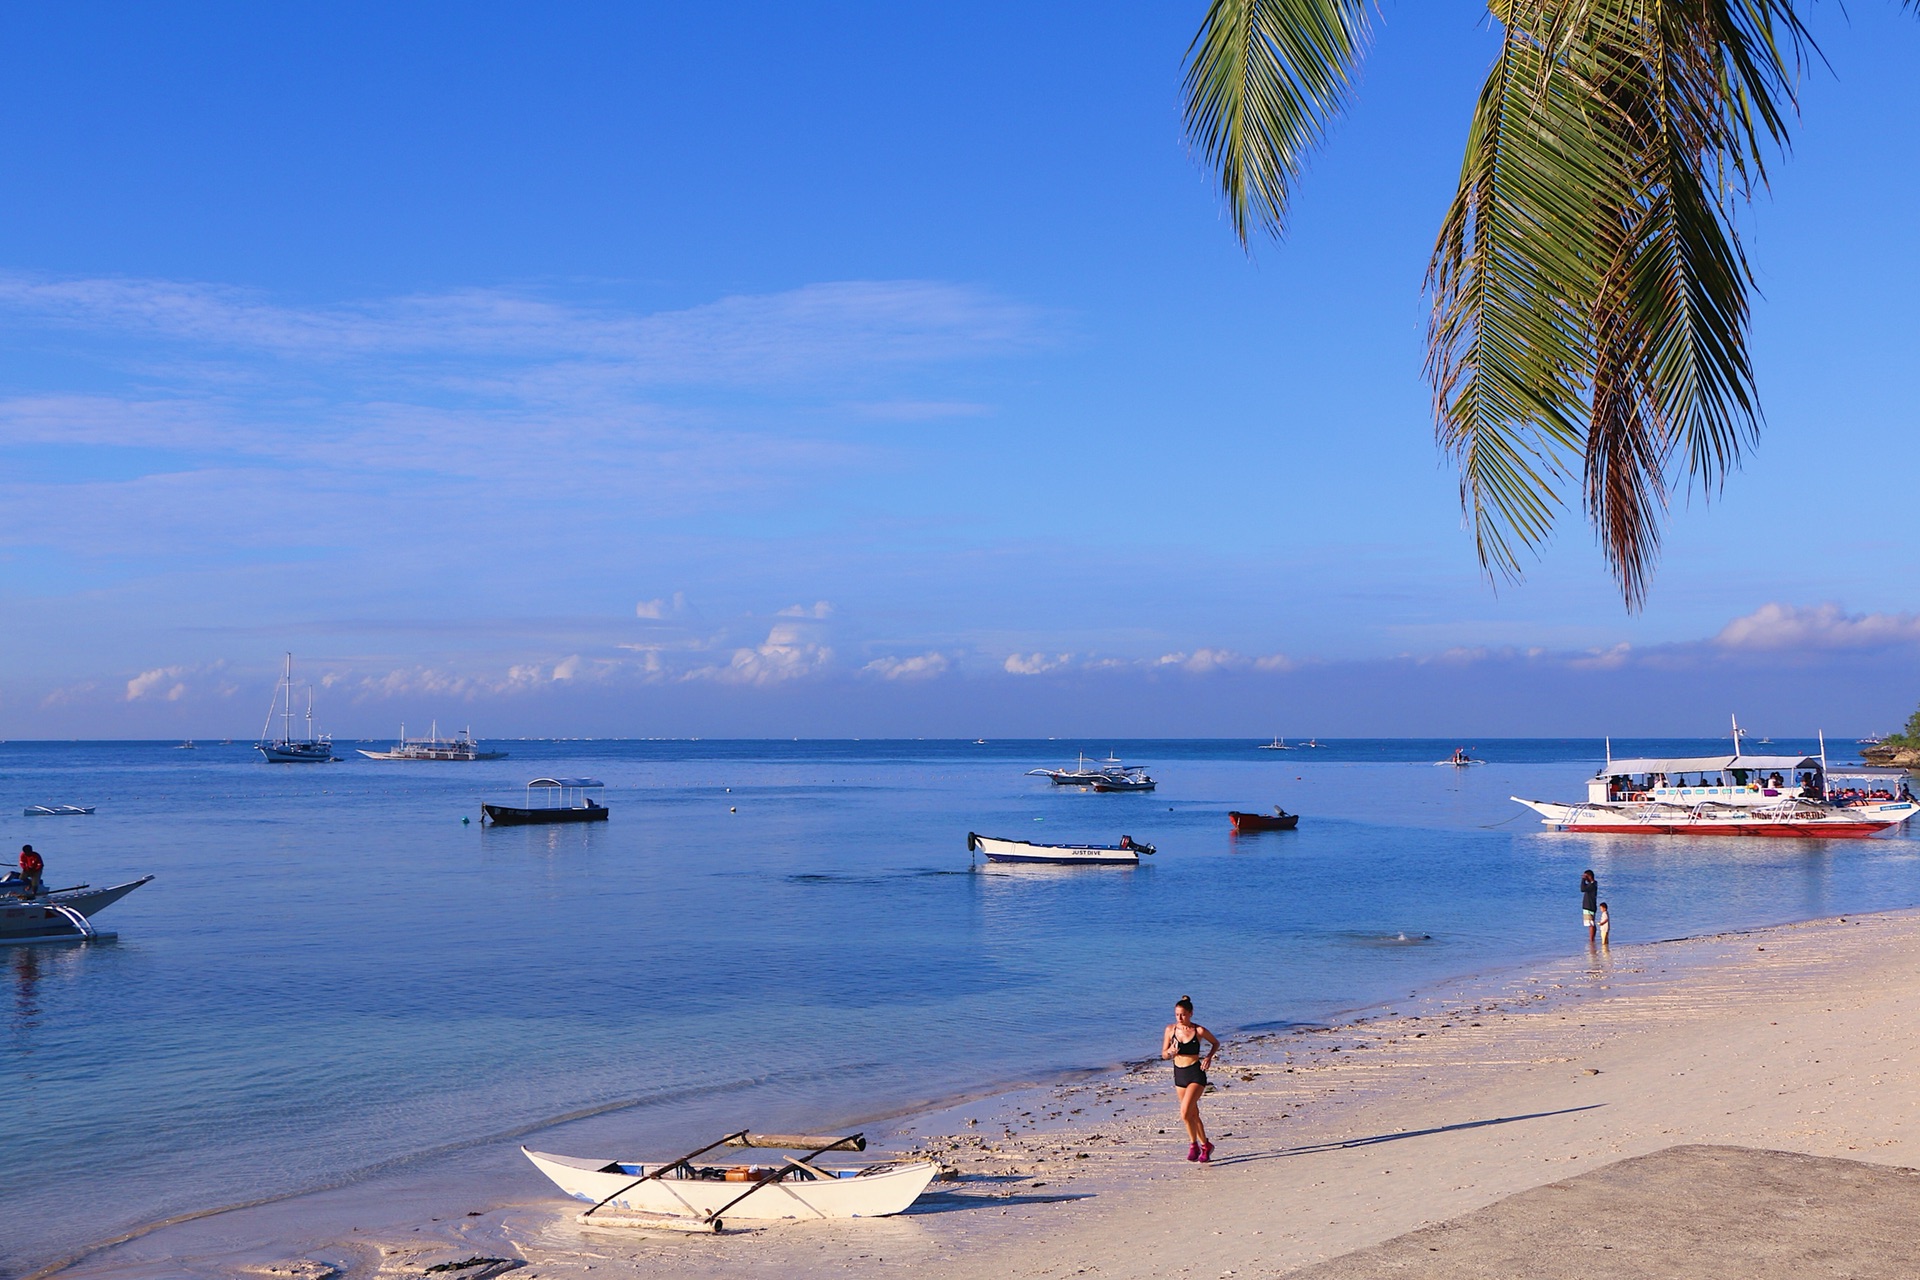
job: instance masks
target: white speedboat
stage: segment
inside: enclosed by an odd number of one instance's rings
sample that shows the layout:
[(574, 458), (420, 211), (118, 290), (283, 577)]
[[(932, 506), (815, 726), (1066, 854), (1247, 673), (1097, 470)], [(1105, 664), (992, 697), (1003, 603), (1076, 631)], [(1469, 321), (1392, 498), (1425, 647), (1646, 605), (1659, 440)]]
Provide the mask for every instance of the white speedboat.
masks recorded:
[(90, 918), (153, 879), (151, 875), (126, 883), (98, 889), (83, 885), (27, 897), (17, 872), (0, 879), (0, 946), (39, 943), (84, 942), (110, 939), (116, 935), (99, 931)]
[[(322, 763), (335, 761), (330, 735), (315, 735), (313, 728), (312, 687), (308, 686), (303, 738), (296, 739), (293, 734), (292, 679), (292, 653), (287, 653), (284, 674), (276, 689), (261, 737), (255, 747), (269, 763)], [(271, 737), (271, 723), (277, 712), (283, 720), (283, 731), (277, 741)]]
[(1559, 832), (1834, 838), (1868, 836), (1899, 827), (1920, 811), (1912, 796), (1906, 770), (1863, 766), (1828, 768), (1823, 752), (1818, 756), (1749, 755), (1740, 750), (1741, 735), (1736, 724), (1733, 754), (1707, 757), (1613, 759), (1609, 746), (1605, 765), (1588, 783), (1585, 803), (1565, 804), (1511, 797), (1540, 814), (1543, 824)]
[[(928, 1188), (940, 1166), (931, 1160), (887, 1161), (853, 1167), (835, 1167), (814, 1163), (825, 1149), (865, 1149), (859, 1135), (846, 1139), (775, 1138), (739, 1133), (675, 1160), (656, 1162), (593, 1159), (556, 1155), (522, 1148), (523, 1154), (565, 1193), (592, 1206), (578, 1217), (583, 1222), (616, 1225), (662, 1225), (677, 1223), (703, 1230), (720, 1230), (726, 1220), (835, 1219), (887, 1216), (903, 1212)], [(805, 1150), (808, 1154), (768, 1164), (696, 1164), (695, 1159), (722, 1145)]]
[(408, 739), (402, 724), (400, 741), (391, 749), (383, 752), (359, 749), (359, 753), (370, 759), (394, 761), (470, 761), (507, 759), (508, 752), (483, 750), (468, 729), (462, 729), (451, 739), (439, 739), (436, 721), (425, 739)]
[(1141, 854), (1154, 854), (1154, 846), (1122, 836), (1119, 845), (1048, 845), (990, 837), (970, 832), (968, 836), (968, 850), (983, 853), (991, 862), (1066, 865), (1137, 865)]

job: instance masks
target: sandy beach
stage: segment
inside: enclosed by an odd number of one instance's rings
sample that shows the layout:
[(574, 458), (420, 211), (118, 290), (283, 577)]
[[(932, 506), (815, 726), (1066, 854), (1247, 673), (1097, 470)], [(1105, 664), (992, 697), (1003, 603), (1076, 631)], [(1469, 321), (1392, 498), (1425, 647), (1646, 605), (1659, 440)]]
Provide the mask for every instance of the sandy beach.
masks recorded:
[(1336, 1026), (1229, 1037), (1203, 1108), (1218, 1147), (1211, 1167), (1187, 1164), (1165, 1066), (1147, 1062), (1071, 1083), (1021, 1090), (907, 1120), (876, 1146), (887, 1152), (929, 1151), (955, 1171), (909, 1215), (886, 1220), (763, 1226), (713, 1237), (580, 1227), (574, 1204), (537, 1192), (513, 1203), (423, 1214), (416, 1226), (308, 1239), (291, 1216), (272, 1259), (253, 1244), (209, 1252), (209, 1227), (174, 1228), (93, 1257), (66, 1274), (92, 1276), (172, 1273), (397, 1276), (476, 1259), (501, 1259), (435, 1275), (515, 1274), (564, 1280), (669, 1272), (677, 1276), (851, 1276), (908, 1265), (925, 1276), (1281, 1276), (1627, 1158), (1702, 1144), (1840, 1158), (1897, 1168), (1920, 1161), (1920, 911), (1825, 920), (1707, 938), (1632, 945), (1426, 992)]

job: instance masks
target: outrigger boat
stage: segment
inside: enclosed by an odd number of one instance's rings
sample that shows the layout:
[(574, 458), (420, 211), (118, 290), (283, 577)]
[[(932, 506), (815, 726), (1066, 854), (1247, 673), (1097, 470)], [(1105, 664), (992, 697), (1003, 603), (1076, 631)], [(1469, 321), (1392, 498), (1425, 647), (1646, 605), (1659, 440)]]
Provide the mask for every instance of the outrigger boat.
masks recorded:
[(462, 762), (505, 759), (509, 753), (496, 751), (483, 751), (468, 729), (461, 730), (452, 739), (440, 739), (437, 735), (437, 722), (433, 722), (429, 737), (422, 739), (407, 739), (402, 724), (400, 741), (391, 749), (385, 752), (358, 749), (360, 754), (370, 759), (393, 761), (458, 761)]
[[(601, 780), (589, 778), (540, 778), (527, 783), (528, 805), (520, 807), (482, 803), (483, 822), (490, 821), (496, 825), (520, 825), (607, 821), (610, 810), (585, 795), (586, 790), (603, 788)], [(544, 792), (544, 803), (536, 806), (532, 803), (536, 789)]]
[(1510, 797), (1540, 814), (1544, 825), (1558, 831), (1573, 832), (1798, 837), (1863, 837), (1894, 829), (1918, 813), (1904, 770), (1861, 766), (1827, 767), (1823, 737), (1819, 756), (1743, 754), (1736, 722), (1733, 754), (1707, 757), (1613, 759), (1608, 741), (1606, 763), (1590, 781), (1585, 804), (1560, 804)]
[(1097, 791), (1152, 791), (1156, 785), (1143, 766), (1122, 764), (1118, 758), (1110, 755), (1105, 761), (1090, 762), (1082, 753), (1076, 766), (1053, 769), (1038, 768), (1027, 771), (1027, 775), (1048, 777), (1056, 785), (1088, 786)]
[(1258, 749), (1281, 751), (1294, 750), (1296, 748), (1285, 743), (1283, 739), (1276, 736), (1272, 742), (1267, 744), (1258, 744)]
[(0, 878), (0, 946), (29, 944), (101, 941), (113, 939), (116, 934), (98, 931), (90, 918), (153, 879), (152, 874), (131, 882), (99, 889), (83, 885), (26, 896), (24, 883), (17, 872)]
[(1435, 762), (1439, 766), (1465, 767), (1483, 764), (1487, 762), (1469, 755), (1467, 748), (1457, 747), (1448, 759)]
[(94, 806), (82, 806), (67, 804), (60, 805), (33, 805), (25, 808), (23, 816), (79, 816), (92, 814), (96, 811)]
[(1273, 814), (1264, 814), (1229, 810), (1229, 817), (1235, 833), (1284, 830), (1295, 830), (1299, 821), (1299, 815), (1288, 813), (1277, 805)]
[(1047, 845), (983, 836), (969, 831), (968, 851), (983, 853), (991, 862), (1066, 865), (1137, 865), (1141, 854), (1153, 855), (1155, 846), (1122, 835), (1119, 845)]
[[(903, 1212), (927, 1189), (940, 1167), (932, 1160), (885, 1161), (856, 1167), (826, 1167), (813, 1161), (834, 1150), (865, 1151), (866, 1142), (859, 1133), (841, 1138), (754, 1134), (741, 1130), (674, 1160), (658, 1163), (566, 1157), (520, 1148), (530, 1161), (568, 1195), (591, 1205), (575, 1219), (581, 1223), (719, 1232), (727, 1220), (832, 1219), (887, 1216)], [(807, 1152), (769, 1166), (694, 1164), (696, 1159), (722, 1146)]]

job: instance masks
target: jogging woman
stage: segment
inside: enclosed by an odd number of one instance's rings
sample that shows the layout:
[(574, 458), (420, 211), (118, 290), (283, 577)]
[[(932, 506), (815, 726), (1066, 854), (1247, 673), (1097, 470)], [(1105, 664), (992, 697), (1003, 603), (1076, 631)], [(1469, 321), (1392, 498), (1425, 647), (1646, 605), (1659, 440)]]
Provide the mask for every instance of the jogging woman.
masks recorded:
[(1190, 1138), (1189, 1161), (1209, 1162), (1213, 1146), (1208, 1140), (1199, 1112), (1200, 1098), (1207, 1085), (1206, 1072), (1221, 1044), (1209, 1030), (1193, 1022), (1193, 1005), (1190, 997), (1182, 996), (1176, 1003), (1174, 1021), (1165, 1028), (1161, 1058), (1172, 1059), (1181, 1118)]

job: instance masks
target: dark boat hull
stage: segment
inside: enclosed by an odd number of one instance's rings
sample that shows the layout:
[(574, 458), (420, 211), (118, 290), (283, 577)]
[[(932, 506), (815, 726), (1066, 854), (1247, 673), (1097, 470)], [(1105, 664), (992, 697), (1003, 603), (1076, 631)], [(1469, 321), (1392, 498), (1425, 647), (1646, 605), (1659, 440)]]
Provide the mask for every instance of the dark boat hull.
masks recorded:
[(497, 825), (524, 825), (607, 821), (610, 811), (606, 806), (525, 808), (491, 804), (482, 804), (483, 812), (486, 819)]
[(1249, 813), (1230, 811), (1229, 816), (1235, 832), (1291, 830), (1296, 829), (1300, 816), (1296, 814), (1281, 815)]

